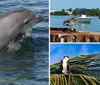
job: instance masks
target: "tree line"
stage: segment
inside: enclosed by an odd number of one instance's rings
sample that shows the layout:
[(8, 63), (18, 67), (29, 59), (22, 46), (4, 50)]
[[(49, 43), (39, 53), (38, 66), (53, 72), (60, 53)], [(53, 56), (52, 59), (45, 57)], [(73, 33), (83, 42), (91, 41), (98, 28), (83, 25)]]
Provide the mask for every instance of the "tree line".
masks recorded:
[(52, 15), (69, 15), (66, 11), (65, 13), (65, 9), (60, 10), (62, 11), (57, 11), (49, 13)]
[(66, 10), (64, 9), (63, 9), (60, 11), (51, 12), (50, 14), (53, 15), (71, 15), (67, 12), (66, 11), (72, 12), (71, 16), (72, 15), (85, 14), (91, 16), (100, 16), (100, 9), (98, 8), (94, 8), (87, 10), (79, 10), (70, 8)]

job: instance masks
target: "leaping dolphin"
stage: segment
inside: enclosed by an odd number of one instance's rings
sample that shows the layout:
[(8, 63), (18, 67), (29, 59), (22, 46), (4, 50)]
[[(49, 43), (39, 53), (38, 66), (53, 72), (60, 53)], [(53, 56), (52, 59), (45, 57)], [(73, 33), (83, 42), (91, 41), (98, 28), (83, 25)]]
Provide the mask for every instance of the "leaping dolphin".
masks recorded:
[(31, 27), (32, 29), (32, 26), (39, 22), (39, 21), (43, 19), (43, 16), (39, 14), (34, 13), (30, 10), (22, 8), (21, 9), (17, 9), (17, 10), (10, 11), (3, 13), (0, 14), (0, 50), (3, 49), (7, 44), (9, 49), (10, 47), (14, 48), (14, 44), (13, 46), (10, 45), (14, 42), (12, 42), (18, 34), (27, 32), (28, 30), (29, 32)]

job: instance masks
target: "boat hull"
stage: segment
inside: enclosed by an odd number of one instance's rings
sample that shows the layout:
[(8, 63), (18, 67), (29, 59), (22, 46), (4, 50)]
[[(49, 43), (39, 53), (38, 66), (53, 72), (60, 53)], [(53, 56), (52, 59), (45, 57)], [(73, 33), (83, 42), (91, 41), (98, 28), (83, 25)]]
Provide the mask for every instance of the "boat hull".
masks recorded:
[(84, 18), (82, 18), (78, 17), (77, 20), (78, 22), (85, 23), (90, 23), (92, 19), (92, 17)]

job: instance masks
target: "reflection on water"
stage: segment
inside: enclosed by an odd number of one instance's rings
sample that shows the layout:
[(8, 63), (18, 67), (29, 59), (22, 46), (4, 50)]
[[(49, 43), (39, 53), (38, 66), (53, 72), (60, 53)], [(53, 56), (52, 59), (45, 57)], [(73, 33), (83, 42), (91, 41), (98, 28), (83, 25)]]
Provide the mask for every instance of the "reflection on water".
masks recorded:
[(33, 27), (32, 32), (32, 39), (27, 39), (22, 43), (22, 46), (20, 50), (16, 52), (12, 52), (0, 51), (0, 85), (48, 85), (48, 0), (15, 0), (1, 0), (0, 3), (0, 12), (2, 12), (15, 9), (18, 8), (24, 7), (36, 12), (36, 13), (40, 13), (44, 15), (44, 17), (43, 21), (42, 21)]
[[(84, 31), (88, 31), (85, 29), (90, 25), (92, 24), (90, 23), (81, 23), (77, 22), (77, 26), (78, 30)], [(88, 29), (89, 29), (89, 28), (88, 27)]]

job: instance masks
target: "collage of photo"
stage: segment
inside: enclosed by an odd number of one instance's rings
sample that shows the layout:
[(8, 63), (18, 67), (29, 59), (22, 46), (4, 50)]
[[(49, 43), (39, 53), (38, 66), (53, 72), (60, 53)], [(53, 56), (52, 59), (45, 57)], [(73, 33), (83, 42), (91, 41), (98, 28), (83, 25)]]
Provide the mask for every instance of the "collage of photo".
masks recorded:
[(100, 7), (99, 2), (98, 0), (94, 1), (86, 0), (60, 0), (62, 1), (55, 0), (51, 0), (50, 3), (50, 85), (100, 85)]
[(0, 0), (0, 85), (100, 85), (100, 0), (46, 0)]

